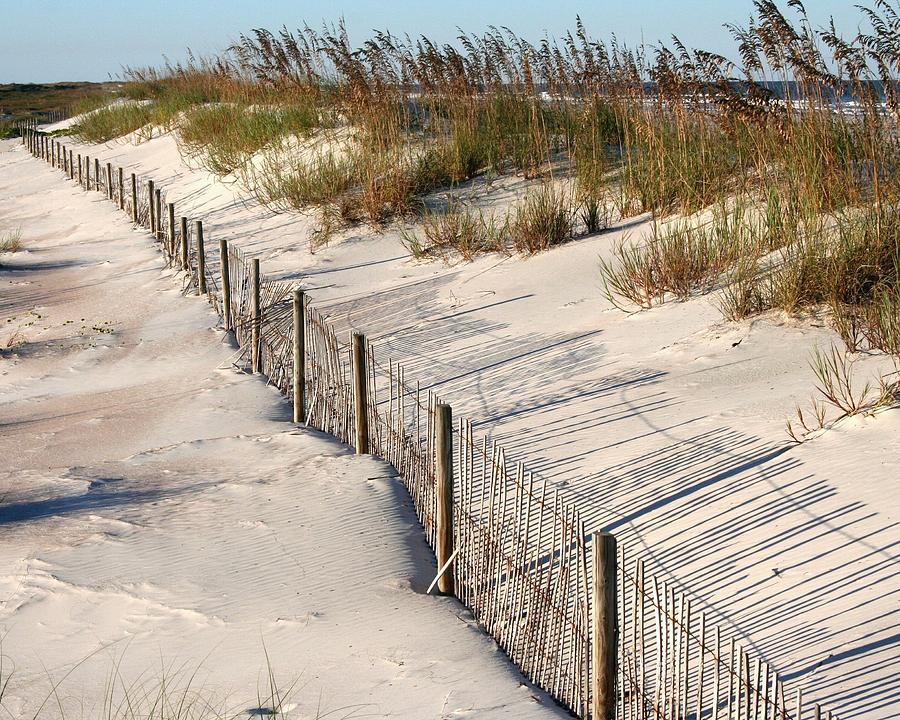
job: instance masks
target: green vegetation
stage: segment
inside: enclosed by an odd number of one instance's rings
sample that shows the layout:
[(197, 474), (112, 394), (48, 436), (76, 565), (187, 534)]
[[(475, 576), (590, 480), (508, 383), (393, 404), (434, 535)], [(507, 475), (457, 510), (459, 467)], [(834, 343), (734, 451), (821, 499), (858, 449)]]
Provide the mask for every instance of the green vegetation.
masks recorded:
[(0, 253), (11, 252), (16, 252), (22, 249), (23, 245), (21, 241), (22, 234), (21, 229), (17, 229), (6, 233), (0, 234)]
[(66, 83), (38, 84), (34, 83), (20, 84), (0, 84), (0, 137), (10, 137), (17, 134), (16, 123), (31, 118), (44, 119), (51, 113), (75, 114), (105, 102), (115, 94), (118, 83), (98, 83), (72, 82)]
[[(645, 307), (715, 291), (724, 316), (735, 320), (774, 308), (795, 314), (826, 305), (848, 347), (895, 348), (898, 287), (897, 204), (900, 194), (900, 96), (898, 85), (900, 14), (885, 0), (860, 10), (865, 28), (848, 37), (833, 27), (814, 30), (801, 4), (758, 0), (748, 27), (729, 26), (739, 63), (673, 40), (671, 46), (629, 48), (592, 39), (581, 22), (559, 42), (530, 43), (505, 30), (461, 37), (451, 46), (377, 32), (358, 49), (350, 44), (344, 26), (248, 34), (221, 56), (157, 69), (126, 71), (125, 102), (86, 115), (76, 131), (95, 142), (136, 131), (145, 138), (157, 129), (174, 129), (185, 153), (218, 174), (235, 173), (260, 201), (276, 208), (319, 211), (325, 240), (337, 226), (365, 221), (377, 226), (399, 215), (417, 215), (421, 231), (406, 234), (411, 253), (447, 255), (453, 249), (465, 258), (487, 251), (540, 252), (582, 233), (601, 232), (613, 218), (653, 212), (652, 236), (643, 243), (623, 243), (601, 267), (609, 295), (619, 305)], [(536, 185), (504, 219), (490, 222), (453, 203), (441, 211), (425, 210), (427, 196), (479, 177), (518, 174)]]

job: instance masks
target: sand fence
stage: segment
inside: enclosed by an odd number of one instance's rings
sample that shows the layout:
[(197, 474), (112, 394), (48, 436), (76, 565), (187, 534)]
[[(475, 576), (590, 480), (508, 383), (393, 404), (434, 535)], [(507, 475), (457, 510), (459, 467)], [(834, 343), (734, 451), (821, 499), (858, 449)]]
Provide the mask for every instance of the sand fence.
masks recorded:
[(458, 598), (528, 678), (579, 717), (600, 720), (664, 719), (669, 720), (831, 720), (837, 716), (804, 702), (801, 689), (787, 690), (775, 670), (758, 658), (752, 657), (727, 629), (708, 623), (705, 612), (692, 612), (691, 598), (644, 569), (644, 559), (631, 556), (611, 535), (586, 528), (577, 507), (521, 463), (507, 462), (505, 448), (477, 433), (473, 421), (454, 417), (450, 406), (418, 380), (407, 377), (402, 363), (381, 357), (361, 333), (342, 338), (296, 285), (264, 277), (258, 258), (248, 259), (238, 247), (221, 239), (212, 251), (204, 238), (202, 221), (179, 216), (163, 189), (151, 179), (84, 157), (32, 127), (24, 127), (22, 141), (33, 154), (47, 161), (85, 189), (102, 193), (156, 240), (167, 265), (182, 273), (184, 292), (206, 296), (241, 349), (240, 363), (279, 389), (292, 403), (294, 421), (330, 434), (362, 453), (371, 453), (391, 464), (409, 493), (427, 540), (436, 555), (438, 572), (432, 589)]

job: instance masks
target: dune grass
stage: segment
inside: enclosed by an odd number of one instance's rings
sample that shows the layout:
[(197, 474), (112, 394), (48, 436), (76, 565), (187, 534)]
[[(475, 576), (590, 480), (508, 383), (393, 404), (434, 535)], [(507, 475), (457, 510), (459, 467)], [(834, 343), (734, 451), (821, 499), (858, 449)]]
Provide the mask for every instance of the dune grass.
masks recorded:
[[(147, 669), (135, 675), (128, 675), (123, 669), (125, 651), (114, 653), (109, 646), (105, 646), (72, 664), (56, 676), (47, 671), (47, 690), (41, 691), (32, 680), (23, 689), (16, 686), (15, 664), (9, 656), (0, 651), (0, 711), (12, 718), (12, 713), (5, 703), (12, 693), (36, 693), (37, 709), (29, 712), (32, 720), (52, 717), (58, 720), (93, 718), (108, 720), (234, 720), (250, 717), (265, 717), (274, 720), (287, 720), (301, 687), (299, 676), (285, 686), (278, 680), (267, 651), (265, 668), (258, 675), (256, 696), (236, 699), (210, 689), (203, 684), (204, 670), (203, 664), (160, 662), (160, 667)], [(73, 675), (95, 665), (99, 660), (105, 664), (105, 682), (101, 697), (86, 698), (71, 696), (65, 686)], [(319, 707), (313, 717), (317, 719), (332, 718), (338, 720), (354, 717), (369, 706), (355, 705), (325, 710)]]
[[(860, 10), (860, 29), (849, 35), (831, 26), (816, 31), (801, 4), (757, 0), (748, 26), (730, 26), (736, 61), (672, 40), (669, 45), (628, 47), (592, 38), (580, 20), (562, 40), (531, 43), (506, 30), (460, 35), (457, 42), (444, 45), (377, 32), (356, 48), (342, 25), (289, 32), (252, 31), (219, 56), (153, 69), (128, 69), (123, 94), (132, 100), (86, 114), (76, 132), (96, 142), (136, 131), (144, 137), (159, 129), (174, 129), (185, 152), (220, 174), (235, 173), (260, 201), (278, 209), (317, 210), (328, 228), (360, 222), (380, 226), (398, 216), (416, 216), (428, 196), (484, 175), (514, 174), (543, 182), (511, 210), (499, 242), (462, 211), (420, 217), (428, 231), (409, 244), (414, 253), (457, 246), (463, 258), (487, 248), (539, 252), (582, 233), (597, 233), (609, 225), (610, 217), (649, 212), (657, 219), (648, 242), (623, 244), (600, 268), (610, 296), (617, 304), (644, 307), (714, 291), (724, 315), (734, 320), (771, 309), (794, 313), (826, 305), (849, 348), (859, 341), (877, 347), (890, 347), (892, 300), (897, 294), (896, 208), (900, 197), (900, 93), (897, 85), (899, 16), (887, 1)], [(682, 217), (666, 224), (660, 219), (674, 213)]]
[(20, 227), (15, 230), (0, 234), (0, 253), (12, 253), (22, 250), (24, 246), (22, 242), (22, 232)]
[(811, 399), (806, 413), (801, 406), (797, 406), (794, 417), (786, 421), (786, 433), (796, 443), (803, 443), (825, 430), (848, 418), (861, 415), (873, 415), (879, 411), (900, 405), (900, 354), (894, 356), (894, 369), (876, 376), (860, 384), (854, 368), (859, 358), (851, 356), (849, 352), (832, 345), (826, 352), (816, 347), (809, 363), (815, 378), (815, 394)]

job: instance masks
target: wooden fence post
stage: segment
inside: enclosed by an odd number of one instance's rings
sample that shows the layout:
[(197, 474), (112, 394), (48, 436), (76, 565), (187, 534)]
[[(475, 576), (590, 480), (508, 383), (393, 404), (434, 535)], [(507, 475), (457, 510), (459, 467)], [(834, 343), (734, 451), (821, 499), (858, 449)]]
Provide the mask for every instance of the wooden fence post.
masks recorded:
[(147, 180), (148, 195), (149, 215), (148, 222), (149, 220), (149, 228), (152, 234), (156, 235), (156, 228), (157, 218), (155, 217), (154, 204), (154, 180)]
[(69, 179), (74, 181), (74, 151), (69, 149)]
[(85, 175), (84, 190), (90, 190), (90, 156), (85, 154)]
[(251, 370), (254, 374), (260, 372), (260, 345), (261, 323), (261, 299), (260, 276), (260, 261), (257, 257), (252, 260), (251, 284)]
[(223, 318), (224, 330), (227, 332), (231, 330), (231, 289), (228, 248), (227, 240), (222, 238), (219, 242), (221, 283), (222, 283)]
[(305, 418), (305, 295), (303, 290), (296, 288), (293, 294), (293, 423), (302, 423)]
[(592, 636), (591, 640), (592, 654), (592, 720), (614, 720), (617, 702), (616, 680), (617, 676), (618, 609), (617, 570), (617, 546), (615, 537), (607, 533), (594, 533), (592, 540)]
[(368, 418), (366, 345), (365, 336), (359, 333), (352, 333), (351, 339), (352, 349), (353, 398), (354, 402), (354, 444), (357, 454), (369, 454), (369, 441)]
[(110, 201), (114, 199), (112, 166), (108, 161), (106, 164), (107, 192), (107, 196)]
[(131, 173), (131, 185), (132, 207), (132, 220), (135, 225), (138, 225), (139, 215), (138, 203), (137, 184), (137, 178), (135, 173)]
[(77, 157), (78, 162), (77, 177), (79, 185), (82, 185), (82, 157), (80, 152)]
[(120, 211), (124, 211), (124, 185), (123, 168), (119, 165), (117, 174), (118, 176), (118, 203)]
[(154, 197), (152, 201), (155, 207), (154, 212), (157, 224), (155, 236), (158, 240), (163, 233), (162, 226), (162, 206), (161, 189), (157, 187), (154, 192)]
[(188, 226), (188, 221), (186, 217), (182, 216), (180, 219), (180, 251), (181, 259), (180, 263), (183, 271), (190, 273), (189, 245)]
[(435, 550), (438, 570), (448, 566), (438, 580), (438, 590), (445, 595), (452, 595), (454, 591), (454, 580), (453, 567), (448, 565), (453, 552), (453, 503), (454, 487), (453, 464), (453, 432), (452, 409), (448, 404), (438, 403), (434, 408), (436, 501), (436, 545)]
[(166, 203), (168, 219), (168, 238), (166, 244), (169, 250), (169, 257), (174, 268), (176, 258), (175, 247), (175, 207), (174, 203)]
[(99, 158), (95, 158), (94, 162), (95, 164), (94, 183), (94, 187), (95, 191), (100, 191), (100, 163)]
[(194, 225), (194, 231), (197, 254), (198, 270), (198, 295), (205, 295), (207, 291), (205, 272), (205, 251), (202, 222), (198, 220)]

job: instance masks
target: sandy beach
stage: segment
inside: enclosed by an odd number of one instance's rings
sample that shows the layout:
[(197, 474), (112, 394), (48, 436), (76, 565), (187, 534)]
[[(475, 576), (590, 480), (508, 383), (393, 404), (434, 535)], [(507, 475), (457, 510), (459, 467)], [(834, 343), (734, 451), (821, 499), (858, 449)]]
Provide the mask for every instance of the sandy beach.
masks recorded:
[(42, 717), (96, 717), (127, 702), (147, 704), (165, 682), (171, 703), (181, 700), (246, 717), (276, 707), (296, 717), (563, 717), (550, 700), (526, 683), (456, 601), (423, 594), (436, 570), (407, 496), (385, 463), (355, 456), (332, 439), (290, 424), (287, 403), (265, 383), (232, 368), (233, 352), (205, 301), (182, 296), (180, 280), (165, 268), (148, 234), (133, 229), (109, 204), (70, 185), (14, 143), (3, 143), (0, 155), (0, 215), (4, 224), (23, 225), (27, 250), (2, 259), (3, 338), (0, 447), (7, 463), (0, 477), (0, 585), (4, 703), (11, 717), (31, 717), (43, 703)]

